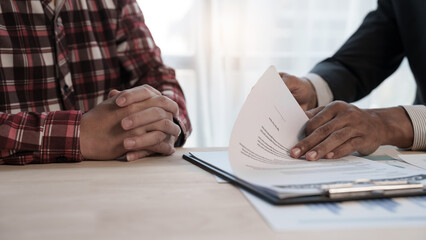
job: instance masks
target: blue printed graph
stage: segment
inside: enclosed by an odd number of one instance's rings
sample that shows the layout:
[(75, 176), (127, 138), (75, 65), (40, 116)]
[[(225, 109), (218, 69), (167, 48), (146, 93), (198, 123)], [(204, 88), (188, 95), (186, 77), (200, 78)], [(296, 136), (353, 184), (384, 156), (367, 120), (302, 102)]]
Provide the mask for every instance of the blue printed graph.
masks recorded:
[[(385, 199), (366, 200), (358, 201), (358, 203), (366, 209), (371, 210), (382, 209), (391, 213), (396, 213), (401, 204), (394, 200), (385, 198)], [(318, 203), (316, 204), (310, 204), (306, 205), (310, 210), (315, 211), (327, 211), (335, 215), (339, 215), (344, 207), (341, 206), (341, 203)], [(426, 209), (426, 196), (422, 196), (416, 197), (405, 198), (413, 204), (419, 207)]]
[(421, 197), (417, 197), (407, 198), (410, 202), (422, 208), (426, 209), (426, 196), (419, 196)]
[(392, 199), (377, 199), (375, 200), (368, 200), (360, 201), (359, 203), (363, 206), (368, 209), (374, 209), (381, 208), (385, 210), (393, 213), (397, 211), (397, 208), (401, 205)]
[(311, 204), (307, 205), (308, 208), (314, 211), (320, 211), (325, 210), (330, 212), (336, 215), (339, 215), (341, 210), (342, 210), (341, 205), (340, 207), (338, 203), (320, 203), (316, 204)]

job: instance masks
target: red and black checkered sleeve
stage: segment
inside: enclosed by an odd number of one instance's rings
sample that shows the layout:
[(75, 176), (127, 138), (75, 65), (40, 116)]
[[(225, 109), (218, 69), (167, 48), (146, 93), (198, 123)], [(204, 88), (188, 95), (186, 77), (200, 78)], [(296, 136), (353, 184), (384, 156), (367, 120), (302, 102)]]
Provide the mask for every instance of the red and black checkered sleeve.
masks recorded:
[(143, 15), (135, 0), (120, 0), (118, 5), (119, 17), (117, 29), (117, 44), (118, 57), (123, 68), (128, 74), (130, 79), (129, 83), (129, 87), (140, 86), (138, 85), (148, 84), (159, 90), (164, 95), (175, 101), (179, 106), (179, 116), (175, 120), (180, 126), (182, 130), (182, 134), (177, 142), (178, 146), (182, 145), (190, 134), (192, 129), (186, 106), (186, 101), (182, 90), (176, 78), (174, 70), (164, 65), (161, 57), (161, 53), (159, 47), (155, 43), (149, 30), (145, 23)]
[(79, 138), (80, 122), (82, 114), (80, 111), (58, 111), (54, 112), (41, 113), (29, 112), (23, 112), (15, 114), (0, 113), (0, 146), (2, 146), (0, 152), (0, 163), (5, 164), (49, 163), (58, 162), (77, 162), (83, 160), (80, 150)]

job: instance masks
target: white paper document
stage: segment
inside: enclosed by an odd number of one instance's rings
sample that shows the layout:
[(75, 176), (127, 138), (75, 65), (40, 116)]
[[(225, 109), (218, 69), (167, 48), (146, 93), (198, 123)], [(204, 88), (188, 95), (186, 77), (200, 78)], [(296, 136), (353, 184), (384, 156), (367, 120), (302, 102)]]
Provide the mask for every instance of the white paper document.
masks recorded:
[(388, 199), (365, 200), (345, 202), (308, 204), (288, 206), (274, 206), (260, 199), (249, 193), (243, 191), (244, 194), (251, 203), (260, 213), (265, 220), (271, 227), (274, 231), (303, 230), (319, 230), (342, 229), (379, 228), (426, 227), (426, 196)]
[(234, 125), (229, 146), (229, 159), (234, 173), (239, 177), (254, 184), (281, 189), (285, 191), (299, 189), (315, 189), (324, 184), (328, 184), (352, 181), (360, 179), (372, 179), (376, 180), (401, 178), (421, 174), (420, 172), (394, 168), (369, 160), (352, 156), (331, 160), (322, 159), (314, 162), (310, 162), (302, 159), (294, 159), (289, 156), (289, 149), (296, 144), (302, 136), (304, 126), (308, 119), (306, 115), (288, 89), (274, 67), (270, 67), (252, 89), (243, 106)]
[(421, 168), (426, 170), (426, 154), (407, 154), (403, 155), (399, 155), (400, 158), (406, 162), (417, 167)]
[[(327, 185), (347, 183), (362, 179), (377, 180), (375, 181), (404, 180), (426, 183), (426, 171), (422, 169), (407, 164), (395, 158), (389, 157), (384, 154), (366, 157), (349, 156), (339, 159), (321, 159), (317, 161), (307, 161), (303, 159), (293, 159), (289, 154), (290, 149), (303, 137), (302, 133), (308, 118), (290, 92), (274, 67), (270, 67), (252, 89), (237, 117), (231, 136), (228, 152), (190, 152), (193, 156), (207, 163), (234, 175), (239, 178), (254, 185), (260, 185), (267, 188), (281, 199), (286, 200), (303, 196), (314, 196), (318, 193), (323, 193), (321, 187)], [(339, 228), (410, 226), (417, 225), (426, 225), (426, 197), (416, 197), (395, 199), (364, 200), (355, 202), (306, 204), (283, 206), (275, 206), (251, 194), (244, 193), (253, 205), (261, 214), (274, 230), (334, 229)]]
[[(382, 228), (426, 226), (426, 196), (405, 198), (385, 199), (354, 201), (339, 203), (328, 203), (306, 204), (282, 206), (275, 206), (249, 193), (242, 191), (247, 198), (251, 203), (259, 212), (268, 224), (276, 231), (301, 230), (315, 230), (346, 229), (369, 228)], [(227, 151), (219, 152), (190, 152), (195, 156), (210, 164), (230, 173), (233, 174), (229, 161)], [(399, 169), (407, 169), (418, 170), (418, 168), (412, 166), (384, 155), (376, 155), (376, 159), (377, 164), (387, 165), (392, 168)], [(224, 182), (222, 179), (217, 182)]]

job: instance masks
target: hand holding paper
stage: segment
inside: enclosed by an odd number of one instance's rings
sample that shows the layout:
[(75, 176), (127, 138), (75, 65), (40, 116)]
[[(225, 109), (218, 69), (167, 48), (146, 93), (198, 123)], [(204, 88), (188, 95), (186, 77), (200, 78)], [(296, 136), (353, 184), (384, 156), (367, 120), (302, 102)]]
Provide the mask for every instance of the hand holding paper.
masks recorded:
[(290, 149), (301, 140), (304, 128), (308, 118), (282, 80), (274, 67), (270, 67), (252, 89), (243, 106), (234, 125), (229, 146), (229, 158), (234, 173), (239, 177), (248, 181), (265, 186), (278, 186), (283, 189), (287, 186), (298, 184), (326, 183), (340, 181), (353, 181), (359, 179), (383, 179), (416, 175), (412, 172), (393, 168), (386, 165), (353, 156), (348, 156), (343, 158), (331, 160), (322, 159), (316, 162), (309, 162), (302, 159), (295, 159), (290, 156)]
[(321, 158), (337, 159), (354, 152), (357, 152), (363, 155), (368, 155), (374, 152), (380, 145), (393, 145), (401, 147), (409, 147), (412, 143), (412, 127), (410, 121), (402, 107), (398, 107), (382, 109), (360, 109), (354, 105), (339, 101), (335, 101), (324, 107), (317, 108), (310, 111), (310, 120), (307, 122), (305, 130), (306, 138), (297, 143), (291, 151), (293, 157), (298, 158), (305, 155), (307, 160), (315, 161)]
[(281, 79), (274, 67), (270, 67), (252, 89), (243, 106), (234, 125), (229, 146), (229, 161), (232, 171), (224, 170), (225, 164), (218, 163), (226, 161), (226, 152), (216, 153), (192, 153), (183, 157), (189, 161), (227, 180), (235, 183), (245, 189), (275, 204), (283, 204), (315, 202), (326, 202), (334, 200), (348, 200), (394, 196), (423, 195), (423, 185), (410, 181), (420, 181), (425, 182), (426, 176), (423, 171), (396, 168), (389, 165), (353, 156), (336, 159), (323, 159), (313, 162), (302, 159), (295, 159), (290, 156), (290, 149), (300, 140), (308, 118)]

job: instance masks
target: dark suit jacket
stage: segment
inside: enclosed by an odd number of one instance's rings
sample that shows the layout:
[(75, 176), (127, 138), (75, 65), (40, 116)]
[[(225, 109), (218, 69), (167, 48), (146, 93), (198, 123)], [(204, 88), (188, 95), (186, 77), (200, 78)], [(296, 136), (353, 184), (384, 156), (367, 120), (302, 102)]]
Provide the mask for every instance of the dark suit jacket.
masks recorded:
[[(407, 57), (411, 69), (417, 83), (417, 92), (415, 104), (426, 104), (426, 0), (379, 0), (377, 10), (369, 13), (359, 28), (333, 56), (316, 65), (311, 72), (318, 74), (326, 80), (334, 95), (334, 99), (350, 102), (358, 100), (367, 95), (398, 68), (403, 58)], [(399, 80), (403, 82), (404, 78)]]

